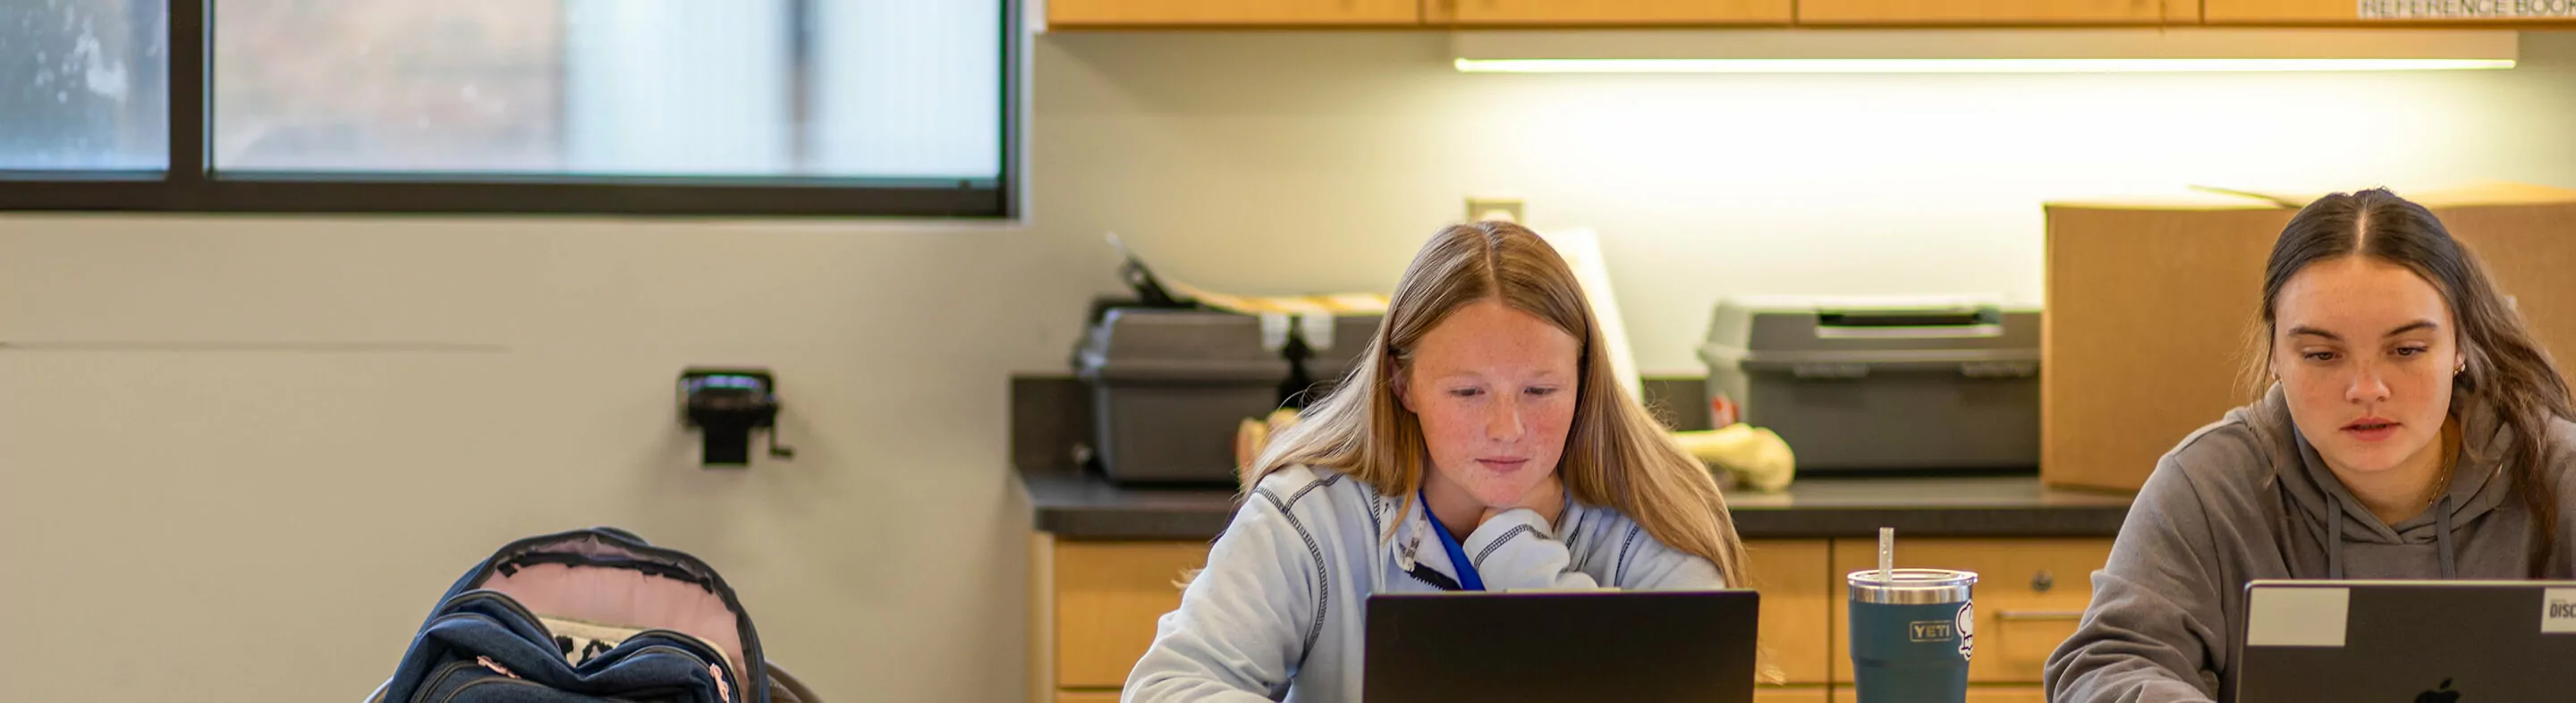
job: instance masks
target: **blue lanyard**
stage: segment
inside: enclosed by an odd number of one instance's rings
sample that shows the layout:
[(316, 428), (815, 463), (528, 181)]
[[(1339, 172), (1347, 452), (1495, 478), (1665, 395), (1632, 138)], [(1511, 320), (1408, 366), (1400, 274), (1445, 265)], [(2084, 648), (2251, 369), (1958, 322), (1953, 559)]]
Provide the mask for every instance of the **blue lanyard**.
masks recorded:
[(1458, 580), (1463, 590), (1478, 591), (1485, 590), (1480, 574), (1467, 558), (1460, 543), (1435, 515), (1431, 514), (1426, 495), (1418, 491), (1418, 495), (1421, 499), (1425, 519), (1430, 522), (1458, 576)]

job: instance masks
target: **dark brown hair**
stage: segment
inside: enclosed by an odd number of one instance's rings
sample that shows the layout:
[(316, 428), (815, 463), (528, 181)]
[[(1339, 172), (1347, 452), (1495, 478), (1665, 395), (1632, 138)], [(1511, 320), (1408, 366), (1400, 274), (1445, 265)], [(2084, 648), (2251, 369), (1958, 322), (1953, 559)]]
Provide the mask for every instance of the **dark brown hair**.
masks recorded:
[(2576, 406), (2567, 383), (2475, 258), (2430, 211), (2383, 188), (2328, 195), (2308, 205), (2292, 218), (2278, 238), (2266, 265), (2261, 314), (2262, 353), (2252, 359), (2254, 377), (2267, 386), (2277, 297), (2290, 278), (2313, 263), (2360, 255), (2409, 269), (2438, 289), (2455, 319), (2465, 369), (2453, 377), (2455, 399), (2464, 393), (2491, 405), (2513, 436), (2503, 457), (2516, 494), (2531, 515), (2531, 549), (2526, 558), (2530, 577), (2543, 577), (2556, 551), (2558, 511), (2548, 440), (2552, 418), (2576, 418)]

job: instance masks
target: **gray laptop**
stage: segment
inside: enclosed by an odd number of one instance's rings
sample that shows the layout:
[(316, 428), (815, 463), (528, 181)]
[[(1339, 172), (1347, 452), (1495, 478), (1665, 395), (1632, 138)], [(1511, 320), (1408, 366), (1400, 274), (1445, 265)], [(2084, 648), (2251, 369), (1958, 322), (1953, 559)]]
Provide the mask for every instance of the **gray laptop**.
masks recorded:
[(1749, 590), (1677, 592), (1469, 592), (1373, 595), (1367, 600), (1363, 698), (1370, 703), (1416, 703), (1470, 701), (1482, 703), (1564, 703), (1568, 701), (1620, 701), (1626, 703), (1751, 703), (1754, 674), (1759, 595)]
[(2252, 703), (2276, 701), (2388, 701), (2394, 703), (2492, 703), (2576, 700), (2576, 582), (2430, 581), (2254, 581), (2247, 586), (2249, 607), (2240, 663), (2235, 670), (2237, 700)]

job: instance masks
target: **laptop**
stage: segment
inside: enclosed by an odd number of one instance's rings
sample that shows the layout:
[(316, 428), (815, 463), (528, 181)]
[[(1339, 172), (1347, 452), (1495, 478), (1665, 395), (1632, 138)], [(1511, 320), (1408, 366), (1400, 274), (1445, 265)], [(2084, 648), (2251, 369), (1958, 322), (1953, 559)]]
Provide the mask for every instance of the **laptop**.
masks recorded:
[(1754, 677), (1759, 596), (1751, 590), (1628, 592), (1623, 591), (1377, 594), (1367, 600), (1362, 698), (1370, 703), (1563, 703), (1567, 701), (1621, 701), (1625, 703), (1751, 703)]
[(2276, 701), (2377, 701), (2429, 703), (2492, 703), (2576, 700), (2576, 582), (2440, 581), (2326, 581), (2262, 580), (2248, 583), (2248, 614), (2239, 666), (2235, 669), (2237, 700), (2249, 703)]

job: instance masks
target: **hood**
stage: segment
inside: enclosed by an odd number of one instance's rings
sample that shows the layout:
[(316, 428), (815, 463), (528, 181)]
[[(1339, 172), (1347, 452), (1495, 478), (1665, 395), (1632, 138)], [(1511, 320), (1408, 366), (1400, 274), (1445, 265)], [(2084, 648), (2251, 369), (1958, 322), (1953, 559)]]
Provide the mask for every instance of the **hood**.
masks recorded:
[(2364, 506), (2331, 471), (2292, 420), (2282, 388), (2275, 383), (2258, 403), (2231, 411), (2230, 417), (2253, 429), (2272, 473), (2268, 481), (2276, 485), (2289, 526), (2307, 531), (2320, 544), (2328, 545), (2329, 578), (2342, 578), (2342, 554), (2345, 544), (2417, 545), (2431, 543), (2440, 547), (2443, 576), (2450, 577), (2455, 570), (2451, 540), (2510, 498), (2510, 481), (2500, 457), (2506, 453), (2512, 432), (2497, 419), (2488, 404), (2473, 395), (2455, 395), (2453, 416), (2460, 423), (2460, 454), (2449, 479), (2450, 485), (2425, 513), (2391, 524), (2384, 523)]

